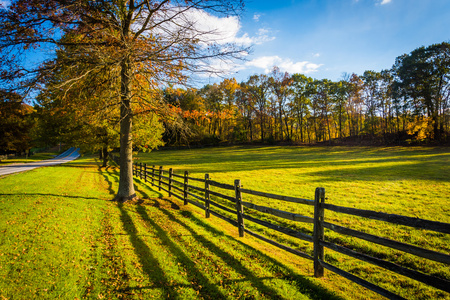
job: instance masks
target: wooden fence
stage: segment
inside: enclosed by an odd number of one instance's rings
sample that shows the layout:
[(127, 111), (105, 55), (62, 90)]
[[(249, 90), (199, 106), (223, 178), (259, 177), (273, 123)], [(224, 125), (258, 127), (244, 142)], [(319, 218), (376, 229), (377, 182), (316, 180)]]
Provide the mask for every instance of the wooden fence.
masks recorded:
[[(175, 197), (183, 201), (185, 205), (192, 204), (205, 211), (205, 217), (208, 218), (213, 215), (230, 223), (238, 228), (239, 236), (243, 237), (246, 233), (286, 251), (296, 255), (314, 261), (314, 277), (323, 277), (325, 268), (390, 299), (404, 299), (387, 290), (343, 270), (324, 260), (324, 248), (328, 248), (348, 256), (364, 261), (410, 278), (446, 292), (450, 294), (450, 281), (413, 270), (388, 261), (355, 251), (337, 244), (325, 241), (324, 236), (324, 227), (339, 234), (358, 238), (366, 241), (398, 250), (433, 261), (450, 265), (450, 255), (422, 248), (416, 246), (369, 234), (324, 221), (325, 210), (422, 229), (446, 234), (450, 234), (450, 224), (373, 211), (338, 206), (325, 203), (325, 189), (320, 187), (315, 189), (315, 199), (307, 199), (278, 195), (257, 191), (242, 188), (240, 180), (235, 180), (233, 185), (212, 181), (207, 173), (204, 178), (194, 178), (186, 171), (182, 175), (174, 173), (172, 168), (165, 171), (162, 166), (158, 167), (135, 163), (133, 170), (133, 175), (167, 193), (171, 197)], [(308, 254), (251, 231), (245, 227), (244, 220), (253, 222), (287, 235), (309, 242), (313, 244), (313, 255)], [(243, 200), (244, 194), (269, 198), (314, 207), (314, 217), (304, 216), (294, 213), (254, 204)], [(258, 218), (252, 215), (251, 211), (256, 211), (293, 221), (313, 224), (313, 234), (309, 235), (292, 229), (283, 227)], [(232, 203), (233, 209), (210, 199), (211, 195)], [(233, 197), (214, 190), (210, 187), (218, 188), (233, 192)], [(219, 212), (223, 211), (236, 215), (235, 220)], [(192, 186), (192, 181), (199, 183), (205, 187)], [(249, 208), (245, 213), (243, 207)]]

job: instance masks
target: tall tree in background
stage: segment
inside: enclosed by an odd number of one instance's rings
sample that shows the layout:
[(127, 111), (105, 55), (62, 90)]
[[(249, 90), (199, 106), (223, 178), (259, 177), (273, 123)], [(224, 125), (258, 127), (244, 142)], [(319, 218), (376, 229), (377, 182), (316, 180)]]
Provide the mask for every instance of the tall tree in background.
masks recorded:
[(349, 87), (349, 94), (347, 104), (347, 114), (349, 122), (349, 136), (357, 136), (360, 134), (362, 119), (363, 104), (362, 93), (364, 87), (363, 82), (360, 77), (356, 74), (352, 74), (348, 81)]
[(379, 100), (378, 100), (381, 113), (381, 118), (384, 123), (383, 128), (383, 135), (386, 139), (387, 134), (391, 133), (392, 127), (393, 111), (392, 90), (393, 78), (391, 70), (382, 70), (380, 73), (380, 85)]
[(375, 134), (375, 129), (377, 121), (377, 115), (378, 101), (380, 93), (379, 87), (379, 83), (381, 79), (381, 73), (373, 71), (365, 71), (361, 77), (364, 83), (364, 87), (363, 91), (364, 97), (364, 102), (366, 109), (366, 122), (365, 126), (372, 136), (376, 135)]
[(405, 97), (409, 97), (413, 101), (421, 106), (425, 115), (431, 118), (434, 138), (438, 140), (442, 137), (444, 122), (442, 116), (446, 113), (445, 111), (448, 107), (450, 87), (450, 43), (445, 42), (440, 44), (436, 44), (426, 47), (421, 47), (413, 51), (408, 55), (404, 55), (397, 58), (393, 68), (397, 77), (398, 83), (403, 92)]
[(10, 93), (0, 90), (0, 151), (22, 153), (20, 152), (28, 151), (31, 147), (31, 140), (30, 131), (34, 124), (34, 120), (32, 116), (33, 108), (26, 104), (22, 103), (21, 96), (15, 93)]
[(233, 119), (235, 119), (238, 112), (235, 104), (236, 100), (235, 98), (236, 94), (239, 89), (239, 85), (234, 77), (229, 79), (224, 79), (219, 85), (220, 90), (223, 96), (223, 100), (227, 114), (227, 118), (224, 119), (224, 123), (223, 125), (225, 133), (224, 136), (228, 139), (230, 138), (229, 133), (227, 136), (227, 133), (231, 132), (233, 127)]
[[(90, 66), (82, 75), (67, 78), (59, 88), (69, 90), (74, 82), (90, 74), (103, 73), (106, 69), (118, 74), (120, 86), (116, 96), (120, 107), (120, 172), (119, 187), (115, 200), (125, 201), (135, 197), (132, 174), (132, 137), (133, 103), (139, 103), (142, 110), (158, 110), (158, 101), (145, 101), (151, 98), (151, 93), (163, 84), (172, 83), (183, 83), (186, 79), (186, 72), (213, 71), (204, 67), (210, 65), (209, 60), (216, 58), (226, 59), (240, 56), (244, 50), (232, 44), (221, 44), (213, 41), (215, 32), (211, 29), (201, 29), (197, 23), (200, 15), (209, 13), (222, 16), (233, 15), (242, 7), (242, 1), (182, 0), (141, 1), (137, 0), (86, 1), (82, 0), (69, 1), (62, 0), (19, 0), (11, 2), (9, 8), (0, 10), (0, 48), (4, 58), (1, 63), (1, 79), (2, 83), (16, 89), (21, 88), (26, 92), (38, 82), (38, 75), (52, 71), (54, 64), (42, 64), (39, 68), (29, 69), (17, 60), (29, 47), (42, 47), (50, 50), (65, 47), (64, 51), (70, 51), (67, 60), (82, 56), (84, 64)], [(68, 64), (76, 67), (76, 62)], [(17, 78), (22, 79), (19, 84)]]
[(304, 75), (300, 74), (293, 74), (292, 77), (292, 82), (293, 106), (294, 112), (296, 116), (300, 132), (300, 141), (302, 142), (304, 141), (303, 130), (306, 124), (305, 119), (308, 115), (308, 107), (310, 104), (310, 85), (313, 79)]
[(258, 116), (259, 114), (261, 140), (264, 141), (265, 137), (265, 133), (267, 113), (267, 99), (270, 87), (269, 82), (268, 76), (264, 74), (259, 75), (252, 75), (245, 84), (245, 91), (250, 94), (257, 111)]
[[(253, 126), (255, 107), (255, 98), (253, 94), (249, 92), (249, 88), (245, 82), (242, 82), (240, 86), (236, 91), (236, 96), (235, 98), (239, 113), (242, 117), (244, 121), (244, 126), (246, 133), (246, 140), (253, 141)], [(235, 133), (238, 134), (238, 132)]]
[[(272, 70), (269, 78), (269, 82), (274, 99), (277, 106), (279, 122), (279, 134), (280, 140), (284, 140), (283, 120), (283, 116), (285, 116), (285, 106), (288, 99), (290, 92), (289, 86), (292, 80), (288, 73), (286, 72), (283, 73), (279, 68), (275, 66)], [(289, 133), (286, 123), (286, 134), (285, 136), (289, 139)], [(287, 123), (286, 119), (285, 122)]]

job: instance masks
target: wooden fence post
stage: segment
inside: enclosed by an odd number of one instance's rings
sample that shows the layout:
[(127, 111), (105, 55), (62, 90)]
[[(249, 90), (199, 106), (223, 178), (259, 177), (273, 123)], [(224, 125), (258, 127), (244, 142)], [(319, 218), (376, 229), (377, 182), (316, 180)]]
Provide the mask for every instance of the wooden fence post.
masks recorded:
[(239, 179), (238, 179), (234, 181), (235, 191), (236, 205), (239, 235), (240, 237), (244, 237), (244, 227), (243, 212), (242, 197), (240, 189), (241, 187), (241, 183)]
[(161, 191), (161, 182), (162, 178), (163, 168), (161, 165), (159, 168), (159, 191)]
[(152, 168), (152, 177), (151, 175), (152, 179), (152, 186), (156, 185), (154, 184), (155, 174), (155, 165), (153, 165)]
[(208, 218), (210, 217), (210, 195), (209, 191), (210, 189), (209, 178), (209, 174), (205, 174), (205, 217)]
[(169, 186), (168, 184), (169, 197), (172, 197), (172, 186), (173, 174), (173, 170), (171, 167), (169, 170)]
[(147, 165), (148, 164), (144, 163), (144, 181), (146, 184), (147, 180)]
[(188, 175), (189, 177), (189, 171), (185, 171), (184, 176), (184, 205), (187, 205), (188, 203), (188, 193), (189, 189), (188, 186), (189, 180)]
[(313, 233), (314, 255), (313, 254), (314, 262), (314, 277), (324, 277), (324, 267), (320, 264), (319, 260), (324, 260), (324, 247), (320, 245), (320, 241), (324, 241), (324, 229), (323, 225), (324, 217), (324, 210), (322, 206), (325, 200), (325, 188), (316, 188), (315, 192), (314, 215), (314, 229)]
[(142, 173), (142, 163), (139, 163), (139, 177), (142, 181), (143, 178)]

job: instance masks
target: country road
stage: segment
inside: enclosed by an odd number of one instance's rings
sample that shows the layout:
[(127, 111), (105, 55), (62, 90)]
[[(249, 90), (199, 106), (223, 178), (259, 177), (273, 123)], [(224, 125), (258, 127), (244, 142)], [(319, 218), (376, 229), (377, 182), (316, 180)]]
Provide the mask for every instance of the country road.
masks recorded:
[(4, 166), (0, 166), (0, 176), (8, 175), (14, 173), (28, 171), (40, 167), (56, 165), (68, 162), (76, 159), (80, 156), (79, 152), (79, 148), (72, 147), (63, 153), (52, 159), (35, 162), (23, 164), (13, 164)]

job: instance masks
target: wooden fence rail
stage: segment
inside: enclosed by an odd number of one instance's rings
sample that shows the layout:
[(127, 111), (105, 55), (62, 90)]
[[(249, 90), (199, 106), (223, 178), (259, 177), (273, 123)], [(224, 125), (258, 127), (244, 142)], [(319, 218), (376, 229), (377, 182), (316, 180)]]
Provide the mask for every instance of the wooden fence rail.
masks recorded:
[[(246, 233), (286, 251), (296, 255), (314, 261), (314, 277), (322, 277), (325, 269), (333, 272), (390, 299), (403, 299), (403, 298), (374, 284), (336, 267), (324, 260), (324, 248), (330, 249), (359, 260), (364, 261), (410, 278), (446, 292), (450, 293), (450, 281), (403, 267), (394, 263), (370, 256), (325, 240), (324, 229), (365, 240), (369, 242), (399, 250), (430, 260), (450, 265), (450, 255), (376, 236), (334, 224), (325, 221), (325, 210), (367, 218), (446, 234), (450, 234), (450, 224), (373, 211), (338, 206), (325, 203), (325, 189), (320, 187), (316, 188), (314, 200), (267, 193), (242, 188), (240, 180), (236, 180), (233, 185), (212, 181), (207, 173), (203, 179), (191, 177), (186, 170), (183, 175), (177, 174), (170, 168), (169, 176), (163, 176), (165, 171), (161, 165), (158, 170), (154, 165), (150, 167), (145, 164), (135, 164), (133, 174), (141, 179), (183, 201), (185, 205), (192, 204), (204, 210), (207, 218), (213, 215), (237, 227), (241, 238)], [(313, 255), (292, 248), (245, 228), (244, 220), (246, 220), (287, 235), (313, 244)], [(310, 217), (254, 204), (243, 200), (245, 194), (306, 205), (314, 207), (314, 217)], [(273, 224), (265, 220), (261, 220), (254, 215), (254, 211), (293, 221), (313, 224), (313, 234), (309, 235), (292, 229)], [(221, 192), (213, 191), (210, 187), (214, 187), (229, 191), (234, 191), (234, 196), (230, 196)], [(235, 209), (211, 199), (212, 195), (229, 203)], [(192, 181), (203, 184), (203, 187), (192, 185)], [(235, 215), (234, 220), (224, 213)], [(174, 180), (173, 177), (183, 179), (183, 181)], [(117, 162), (117, 158), (111, 158)]]

